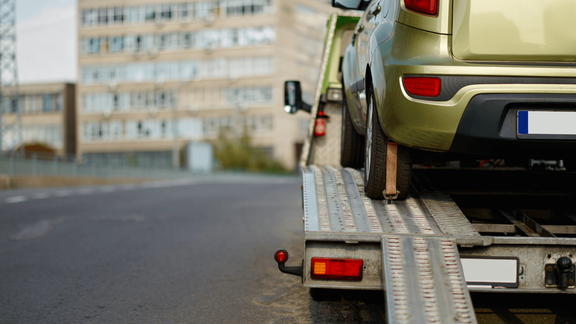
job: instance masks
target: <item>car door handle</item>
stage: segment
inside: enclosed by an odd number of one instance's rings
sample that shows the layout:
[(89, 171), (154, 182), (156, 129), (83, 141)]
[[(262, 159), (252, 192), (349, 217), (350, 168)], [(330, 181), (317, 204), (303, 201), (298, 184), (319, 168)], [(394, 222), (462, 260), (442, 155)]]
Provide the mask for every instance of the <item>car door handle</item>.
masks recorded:
[(378, 15), (381, 11), (381, 6), (378, 6), (370, 13), (374, 16)]
[(365, 28), (364, 25), (359, 25), (357, 29), (357, 33), (361, 33), (363, 32)]

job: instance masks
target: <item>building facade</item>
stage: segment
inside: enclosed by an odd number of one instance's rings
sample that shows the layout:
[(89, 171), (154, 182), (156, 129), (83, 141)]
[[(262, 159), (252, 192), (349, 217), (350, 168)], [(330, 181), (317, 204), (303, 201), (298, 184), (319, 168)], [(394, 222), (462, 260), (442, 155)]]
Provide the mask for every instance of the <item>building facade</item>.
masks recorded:
[(302, 112), (290, 117), (283, 112), (283, 84), (285, 80), (300, 79), (309, 101), (317, 80), (328, 15), (333, 11), (328, 0), (239, 0), (217, 1), (165, 0), (78, 0), (79, 30), (77, 106), (78, 118), (78, 156), (86, 160), (154, 159), (157, 163), (168, 165), (179, 163), (178, 153), (190, 141), (214, 141), (222, 131), (239, 136), (246, 128), (255, 145), (265, 148), (269, 154), (289, 168), (295, 167), (298, 146), (304, 141), (309, 116)]
[[(57, 155), (63, 155), (68, 154), (73, 155), (77, 153), (76, 149), (77, 139), (75, 84), (69, 83), (44, 83), (40, 84), (28, 84), (20, 85), (18, 89), (19, 97), (18, 105), (14, 104), (14, 98), (3, 98), (2, 106), (5, 112), (2, 123), (14, 124), (17, 117), (16, 106), (20, 107), (22, 114), (22, 138), (25, 145), (34, 144), (40, 144), (54, 150)], [(18, 141), (16, 138), (7, 138), (6, 142), (15, 144), (2, 149), (12, 150)], [(16, 136), (16, 132), (10, 132), (7, 136)]]

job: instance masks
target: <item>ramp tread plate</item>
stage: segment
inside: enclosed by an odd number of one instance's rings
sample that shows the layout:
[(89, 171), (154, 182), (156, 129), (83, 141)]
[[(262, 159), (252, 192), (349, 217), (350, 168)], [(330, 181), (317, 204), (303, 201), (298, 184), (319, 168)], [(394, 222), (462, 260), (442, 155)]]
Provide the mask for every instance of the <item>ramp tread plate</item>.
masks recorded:
[(313, 170), (303, 170), (303, 185), (302, 189), (303, 199), (304, 221), (305, 225), (305, 231), (318, 231), (319, 227), (318, 206), (316, 192), (316, 182)]
[(416, 192), (412, 193), (406, 200), (396, 201), (390, 204), (384, 200), (372, 200), (365, 195), (364, 190), (363, 175), (361, 171), (349, 168), (320, 167), (316, 165), (312, 165), (304, 169), (303, 176), (305, 232), (380, 233), (393, 233), (436, 235), (444, 233), (443, 232), (428, 208)]
[(464, 277), (455, 239), (438, 236), (396, 235), (382, 235), (383, 267), (388, 323), (477, 323), (469, 292)]
[(417, 177), (416, 175), (413, 179), (413, 188), (419, 195), (422, 201), (444, 234), (448, 234), (457, 237), (461, 237), (480, 236), (480, 235), (448, 194), (436, 188), (427, 177), (423, 176)]

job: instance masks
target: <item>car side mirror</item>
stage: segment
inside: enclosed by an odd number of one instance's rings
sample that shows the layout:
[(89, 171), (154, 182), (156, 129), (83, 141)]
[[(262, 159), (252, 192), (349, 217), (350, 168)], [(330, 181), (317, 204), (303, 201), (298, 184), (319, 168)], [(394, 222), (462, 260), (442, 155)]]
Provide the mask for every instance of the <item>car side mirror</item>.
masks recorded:
[(344, 9), (361, 10), (365, 10), (368, 6), (370, 2), (370, 0), (332, 0), (332, 7), (334, 7)]
[(310, 114), (311, 109), (310, 105), (302, 101), (302, 95), (301, 86), (299, 81), (285, 81), (285, 104), (284, 108), (285, 112), (291, 114), (295, 114), (298, 110), (302, 110), (306, 111)]

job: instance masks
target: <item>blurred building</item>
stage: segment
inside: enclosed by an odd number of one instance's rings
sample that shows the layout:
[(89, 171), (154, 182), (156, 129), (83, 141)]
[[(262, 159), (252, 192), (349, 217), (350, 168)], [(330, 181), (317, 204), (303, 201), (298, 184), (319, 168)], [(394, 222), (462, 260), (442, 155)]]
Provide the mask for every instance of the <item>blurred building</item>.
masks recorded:
[[(20, 85), (18, 89), (19, 97), (18, 105), (22, 113), (22, 137), (25, 145), (35, 144), (52, 149), (57, 155), (76, 154), (76, 110), (75, 85), (70, 83), (46, 83), (44, 84), (30, 84)], [(17, 117), (16, 102), (13, 98), (4, 97), (2, 101), (2, 107), (5, 112), (2, 123), (13, 124)], [(5, 142), (17, 144), (17, 140), (8, 138)], [(7, 136), (15, 136), (16, 132), (11, 132)], [(9, 150), (14, 148), (13, 146), (3, 148)]]
[(121, 161), (129, 158), (154, 160), (156, 164), (172, 165), (188, 142), (214, 140), (222, 130), (238, 136), (247, 128), (255, 145), (264, 147), (269, 154), (289, 167), (295, 167), (297, 149), (306, 136), (308, 115), (302, 111), (292, 117), (283, 112), (283, 81), (290, 79), (301, 79), (306, 97), (310, 102), (318, 75), (328, 15), (333, 11), (328, 0), (239, 0), (217, 1), (139, 0), (79, 0), (79, 71), (77, 92), (79, 141), (78, 154), (85, 160)]

